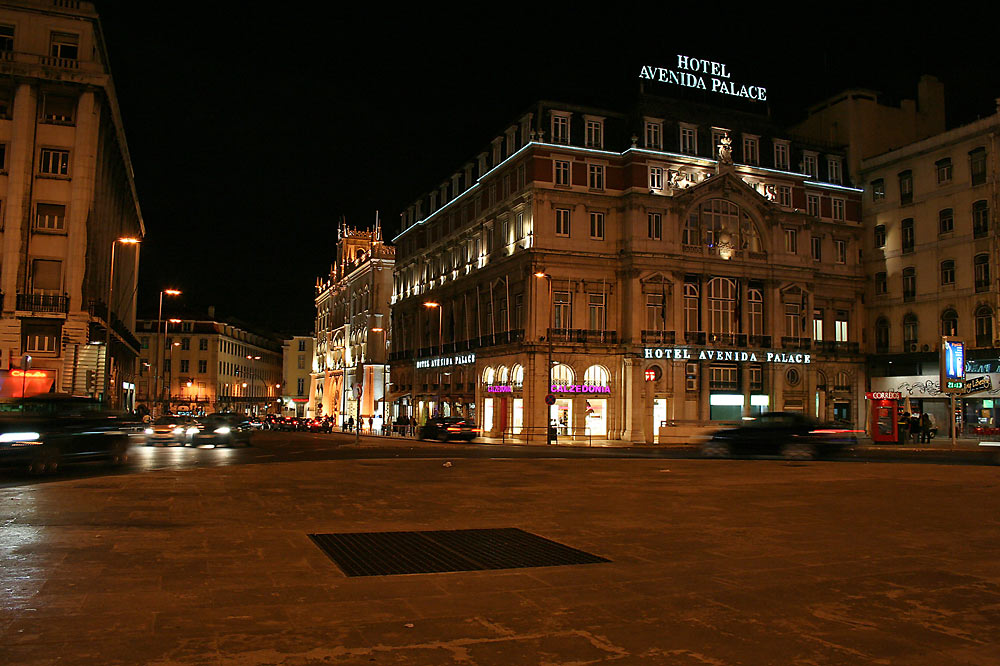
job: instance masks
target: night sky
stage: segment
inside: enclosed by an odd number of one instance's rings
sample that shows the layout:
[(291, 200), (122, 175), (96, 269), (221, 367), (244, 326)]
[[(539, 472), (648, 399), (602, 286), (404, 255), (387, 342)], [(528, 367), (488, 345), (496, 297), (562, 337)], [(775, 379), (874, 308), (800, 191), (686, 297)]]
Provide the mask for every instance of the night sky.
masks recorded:
[[(767, 86), (772, 115), (793, 121), (803, 108), (846, 87), (866, 87), (914, 98), (920, 73), (936, 74), (944, 81), (950, 125), (993, 113), (1000, 90), (996, 58), (963, 28), (934, 19), (935, 29), (905, 27), (893, 14), (850, 16), (846, 6), (830, 5), (839, 15), (801, 23), (808, 31), (759, 10), (742, 17), (727, 14), (725, 24), (713, 23), (715, 11), (680, 14), (664, 10), (597, 16), (563, 3), (559, 12), (506, 4), (492, 14), (450, 11), (424, 4), (404, 15), (379, 3), (378, 13), (344, 12), (338, 3), (245, 4), (183, 1), (160, 3), (98, 1), (148, 235), (141, 256), (139, 315), (156, 316), (158, 290), (173, 286), (185, 290), (181, 305), (191, 312), (215, 305), (218, 312), (285, 334), (313, 331), (313, 282), (330, 269), (340, 216), (353, 226), (368, 226), (379, 209), (389, 239), (398, 231), (399, 212), (423, 192), (437, 186), (539, 98), (605, 104), (635, 92), (641, 64), (672, 67), (677, 53), (728, 63), (738, 79)], [(259, 8), (292, 8), (276, 16)]]

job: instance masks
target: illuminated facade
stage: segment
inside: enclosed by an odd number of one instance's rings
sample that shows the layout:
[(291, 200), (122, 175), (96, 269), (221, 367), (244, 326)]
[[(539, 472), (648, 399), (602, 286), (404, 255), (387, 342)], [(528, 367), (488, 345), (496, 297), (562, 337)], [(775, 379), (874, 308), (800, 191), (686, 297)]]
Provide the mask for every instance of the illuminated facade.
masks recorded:
[[(315, 301), (317, 310), (315, 355), (312, 366), (311, 405), (313, 416), (331, 416), (338, 425), (350, 418), (354, 420), (371, 418), (380, 425), (385, 411), (385, 396), (389, 378), (386, 349), (390, 338), (389, 315), (395, 248), (383, 244), (380, 224), (376, 222), (374, 230), (361, 230), (339, 225), (335, 261), (327, 278), (317, 280)], [(355, 386), (360, 392), (360, 397), (355, 396)]]
[[(2, 251), (0, 337), (0, 393), (11, 396), (7, 380), (26, 354), (32, 357), (31, 372), (45, 374), (46, 389), (96, 397), (104, 394), (106, 322), (111, 319), (109, 401), (111, 408), (132, 407), (135, 397), (135, 363), (139, 350), (135, 334), (135, 297), (140, 245), (115, 243), (118, 238), (142, 238), (144, 227), (133, 180), (133, 172), (99, 21), (92, 2), (46, 2), (25, 0), (0, 4), (0, 206)], [(107, 306), (112, 259), (114, 283), (109, 318)]]
[[(216, 320), (210, 307), (209, 317), (167, 320), (164, 346), (164, 323), (153, 320), (139, 320), (137, 324), (141, 352), (139, 376), (137, 380), (139, 402), (147, 405), (153, 413), (159, 414), (169, 410), (175, 413), (207, 413), (223, 411), (255, 415), (279, 412), (282, 392), (283, 358), (281, 344), (272, 338), (252, 332), (243, 324)], [(159, 388), (151, 369), (157, 364), (152, 355), (165, 348), (166, 358), (161, 360), (163, 369)]]
[(1000, 298), (997, 277), (997, 240), (998, 134), (1000, 130), (1000, 108), (996, 114), (862, 161), (861, 176), (864, 186), (866, 271), (869, 277), (867, 296), (868, 351), (872, 353), (871, 389), (878, 391), (898, 391), (911, 398), (909, 407), (918, 412), (929, 411), (942, 428), (949, 422), (949, 398), (940, 392), (939, 357), (942, 336), (956, 336), (966, 342), (968, 378), (978, 378), (985, 389), (962, 400), (966, 425), (988, 427), (1000, 425), (993, 402), (1000, 398), (1000, 336), (997, 326)]
[(282, 347), (283, 355), (282, 408), (282, 414), (286, 416), (305, 417), (312, 417), (314, 413), (310, 398), (310, 393), (312, 382), (312, 371), (315, 353), (315, 339), (311, 336), (295, 336), (283, 341)]
[(543, 441), (550, 422), (562, 436), (652, 442), (765, 410), (799, 410), (828, 419), (859, 420), (859, 393), (865, 382), (860, 346), (864, 281), (860, 261), (860, 190), (847, 185), (842, 152), (801, 144), (757, 114), (643, 95), (625, 113), (541, 101), (514, 122), (482, 152), (402, 213), (393, 294), (393, 416), (463, 415), (475, 419), (488, 435)]

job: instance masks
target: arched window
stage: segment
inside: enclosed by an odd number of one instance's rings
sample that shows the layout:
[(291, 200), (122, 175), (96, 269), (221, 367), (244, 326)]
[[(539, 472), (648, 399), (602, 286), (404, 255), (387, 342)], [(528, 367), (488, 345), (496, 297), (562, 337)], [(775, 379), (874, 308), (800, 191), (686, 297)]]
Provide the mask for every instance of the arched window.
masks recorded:
[(990, 277), (989, 254), (979, 254), (974, 257), (974, 268), (975, 288), (976, 292), (987, 291), (990, 285)]
[(609, 373), (604, 367), (597, 365), (592, 365), (585, 371), (583, 384), (594, 386), (609, 386)]
[(717, 334), (729, 334), (737, 332), (738, 327), (736, 319), (737, 286), (735, 281), (728, 278), (716, 277), (709, 282), (708, 289), (710, 316), (710, 332)]
[(502, 365), (497, 368), (496, 375), (496, 383), (502, 385), (507, 385), (509, 377), (509, 371), (506, 365)]
[(942, 327), (941, 332), (943, 336), (958, 336), (958, 316), (955, 310), (949, 308), (944, 311), (941, 316)]
[(954, 260), (946, 260), (941, 262), (940, 267), (940, 273), (941, 277), (940, 281), (941, 285), (953, 285), (955, 282), (955, 264)]
[(712, 251), (727, 259), (735, 253), (740, 251), (759, 252), (761, 248), (759, 232), (753, 220), (748, 213), (737, 205), (725, 199), (711, 199), (701, 203), (696, 210), (691, 212), (688, 217), (688, 223), (684, 231), (684, 243), (691, 245), (700, 244), (698, 239), (704, 238), (707, 245)]
[(760, 336), (764, 335), (764, 319), (762, 291), (760, 289), (752, 288), (748, 290), (748, 334), (751, 336)]
[(890, 328), (888, 320), (884, 317), (879, 317), (876, 322), (875, 327), (875, 345), (877, 353), (887, 353), (889, 348)]
[(988, 306), (983, 305), (978, 308), (975, 313), (976, 346), (981, 347), (990, 347), (993, 343), (993, 314), (992, 309)]
[(836, 374), (834, 389), (837, 390), (849, 390), (851, 385), (851, 381), (849, 373), (845, 371), (841, 371)]
[(918, 320), (915, 314), (909, 313), (903, 317), (903, 334), (904, 352), (912, 352), (917, 350), (918, 334)]
[(914, 267), (908, 267), (903, 269), (902, 274), (903, 297), (904, 301), (911, 301), (915, 298), (916, 288), (916, 276)]
[(685, 282), (684, 287), (684, 309), (685, 331), (690, 332), (700, 331), (700, 294), (699, 285), (694, 282)]
[(512, 386), (517, 387), (521, 387), (523, 384), (523, 379), (524, 371), (523, 366), (519, 364), (515, 364), (511, 370), (510, 381)]
[(495, 373), (493, 367), (486, 367), (483, 372), (483, 383), (487, 385), (491, 385), (494, 383), (494, 379)]
[(559, 385), (570, 385), (574, 384), (575, 375), (572, 369), (568, 366), (564, 364), (559, 364), (552, 367), (551, 374), (552, 384)]

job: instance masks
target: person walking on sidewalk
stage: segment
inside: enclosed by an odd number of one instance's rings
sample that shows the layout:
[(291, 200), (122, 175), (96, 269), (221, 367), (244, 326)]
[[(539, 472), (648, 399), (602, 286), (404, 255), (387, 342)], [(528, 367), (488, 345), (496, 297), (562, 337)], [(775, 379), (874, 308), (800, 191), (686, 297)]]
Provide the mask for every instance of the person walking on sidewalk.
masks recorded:
[(925, 411), (922, 414), (920, 418), (920, 443), (930, 443), (930, 438), (932, 425), (929, 413)]
[(921, 418), (915, 413), (910, 415), (909, 424), (909, 428), (910, 438), (912, 443), (920, 443), (921, 423)]

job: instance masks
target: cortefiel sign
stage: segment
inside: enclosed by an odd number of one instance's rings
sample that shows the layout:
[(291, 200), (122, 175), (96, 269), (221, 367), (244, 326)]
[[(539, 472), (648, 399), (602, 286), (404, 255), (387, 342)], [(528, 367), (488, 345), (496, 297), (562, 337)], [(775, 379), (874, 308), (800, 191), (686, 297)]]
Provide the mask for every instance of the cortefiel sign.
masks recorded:
[(951, 337), (942, 337), (940, 365), (940, 391), (946, 393), (964, 393), (966, 388), (965, 363), (965, 344), (962, 339)]
[(639, 78), (647, 80), (709, 91), (714, 93), (728, 95), (758, 101), (766, 101), (766, 88), (758, 85), (747, 85), (732, 81), (726, 64), (677, 54), (677, 63), (675, 69), (645, 65), (641, 67)]

